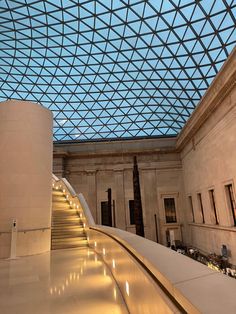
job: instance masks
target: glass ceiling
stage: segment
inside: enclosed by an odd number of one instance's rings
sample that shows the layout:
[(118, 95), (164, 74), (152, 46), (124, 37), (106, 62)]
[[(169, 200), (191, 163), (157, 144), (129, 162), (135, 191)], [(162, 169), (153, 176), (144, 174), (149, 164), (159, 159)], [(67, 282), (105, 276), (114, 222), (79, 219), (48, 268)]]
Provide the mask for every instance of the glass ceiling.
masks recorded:
[(233, 48), (236, 41), (236, 0), (102, 0), (93, 1), (89, 0), (0, 0), (0, 101), (11, 98), (35, 101), (52, 110), (54, 115), (54, 137), (55, 141), (76, 140), (88, 140), (177, 135), (180, 131)]

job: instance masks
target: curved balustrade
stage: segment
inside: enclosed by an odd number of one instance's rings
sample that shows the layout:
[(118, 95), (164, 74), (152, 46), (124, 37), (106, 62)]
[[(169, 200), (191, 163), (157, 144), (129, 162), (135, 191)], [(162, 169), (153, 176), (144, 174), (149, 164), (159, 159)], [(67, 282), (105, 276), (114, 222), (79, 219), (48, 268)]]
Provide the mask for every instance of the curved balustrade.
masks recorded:
[(86, 202), (82, 194), (77, 195), (74, 190), (66, 179), (58, 179), (53, 175), (53, 183), (55, 188), (62, 189), (72, 206), (82, 209), (83, 213), (84, 225), (87, 235), (89, 246), (102, 256), (104, 261), (109, 267), (118, 284), (130, 312), (135, 314), (148, 313), (228, 313), (235, 313), (236, 305), (236, 300), (234, 295), (236, 287), (236, 281), (208, 268), (205, 266), (191, 259), (154, 242), (131, 233), (118, 229), (104, 226), (96, 225)]

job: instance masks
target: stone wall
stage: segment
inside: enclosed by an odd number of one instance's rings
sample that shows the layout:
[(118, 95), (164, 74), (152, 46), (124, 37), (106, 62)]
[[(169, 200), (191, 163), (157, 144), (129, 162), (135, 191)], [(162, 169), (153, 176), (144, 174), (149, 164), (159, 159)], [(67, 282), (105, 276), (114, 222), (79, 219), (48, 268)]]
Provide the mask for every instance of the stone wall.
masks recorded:
[[(70, 144), (56, 144), (54, 147), (54, 173), (59, 176), (62, 174), (68, 179), (77, 192), (83, 193), (88, 203), (97, 224), (101, 224), (101, 202), (107, 201), (107, 189), (112, 188), (112, 199), (114, 200), (115, 214), (113, 217), (113, 225), (124, 230), (135, 232), (135, 226), (130, 224), (129, 205), (129, 200), (133, 200), (133, 157), (137, 156), (139, 169), (145, 233), (146, 237), (155, 241), (157, 240), (166, 245), (166, 229), (175, 229), (175, 235), (177, 240), (182, 240), (182, 236), (181, 225), (184, 221), (183, 217), (182, 192), (183, 188), (182, 175), (180, 156), (175, 149), (175, 139), (161, 139), (149, 140), (145, 139), (143, 140), (135, 140), (111, 142)], [(177, 223), (166, 224), (165, 217), (163, 199), (166, 196), (174, 197), (176, 201), (177, 217)], [(156, 214), (157, 228), (157, 235), (156, 237), (155, 216)]]
[[(185, 199), (187, 211), (187, 220), (189, 225), (188, 234), (188, 243), (206, 252), (214, 252), (221, 255), (221, 247), (224, 243), (231, 252), (231, 262), (236, 264), (236, 230), (225, 185), (232, 184), (235, 196), (236, 164), (236, 90), (235, 86), (236, 72), (236, 55), (234, 51), (220, 73), (216, 78), (194, 114), (179, 137), (177, 145), (181, 151), (181, 156), (186, 194)], [(215, 214), (211, 201), (209, 190), (214, 190), (216, 211), (219, 224), (216, 224)], [(201, 193), (205, 222), (203, 224), (201, 211), (197, 193)], [(187, 201), (188, 196), (192, 197), (195, 220), (192, 224), (192, 216), (190, 204)]]

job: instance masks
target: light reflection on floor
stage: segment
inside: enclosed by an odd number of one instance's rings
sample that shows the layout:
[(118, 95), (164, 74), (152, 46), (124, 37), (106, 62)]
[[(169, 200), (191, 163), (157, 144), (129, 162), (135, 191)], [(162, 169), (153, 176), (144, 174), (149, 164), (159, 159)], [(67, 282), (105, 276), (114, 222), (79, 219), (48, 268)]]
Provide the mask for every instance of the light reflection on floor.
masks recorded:
[(26, 314), (30, 313), (37, 314), (72, 314), (76, 313), (81, 314), (124, 314), (128, 313), (118, 288), (111, 275), (109, 270), (102, 262), (99, 257), (91, 250), (86, 247), (81, 249), (70, 249), (53, 251), (50, 253), (27, 257), (20, 258), (12, 261), (0, 260), (0, 313), (5, 314)]

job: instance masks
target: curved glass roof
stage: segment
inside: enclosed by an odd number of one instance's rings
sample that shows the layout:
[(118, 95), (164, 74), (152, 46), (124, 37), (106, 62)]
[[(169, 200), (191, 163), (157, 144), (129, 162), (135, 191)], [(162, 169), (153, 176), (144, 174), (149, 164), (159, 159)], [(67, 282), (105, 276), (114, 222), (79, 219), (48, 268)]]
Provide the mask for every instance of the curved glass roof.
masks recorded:
[(40, 102), (44, 106), (52, 110), (54, 115), (54, 137), (56, 141), (65, 140), (90, 140), (154, 136), (177, 135), (180, 131), (233, 48), (236, 41), (236, 0), (102, 0), (93, 1), (89, 0), (1, 0), (0, 19), (0, 100), (12, 99), (23, 99)]

